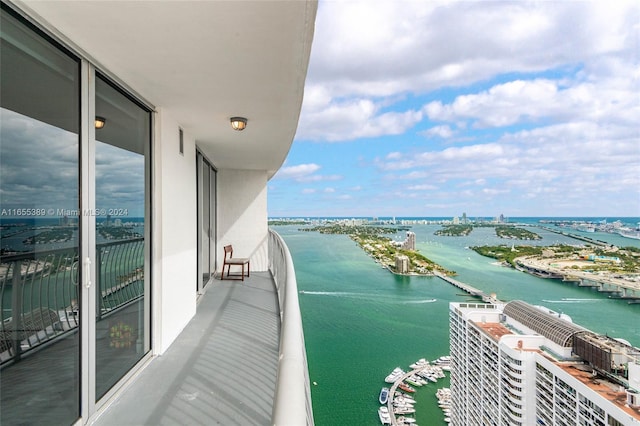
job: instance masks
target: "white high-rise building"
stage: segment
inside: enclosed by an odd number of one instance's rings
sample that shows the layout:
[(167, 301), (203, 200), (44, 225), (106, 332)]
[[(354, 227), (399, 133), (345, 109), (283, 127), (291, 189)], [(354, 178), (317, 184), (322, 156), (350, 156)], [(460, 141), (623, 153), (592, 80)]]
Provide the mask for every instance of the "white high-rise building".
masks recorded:
[(595, 334), (573, 323), (565, 316), (541, 307), (535, 307), (520, 300), (502, 304), (450, 303), (450, 341), (452, 362), (451, 387), (453, 404), (451, 424), (457, 426), (480, 425), (640, 425), (640, 350), (617, 340)]

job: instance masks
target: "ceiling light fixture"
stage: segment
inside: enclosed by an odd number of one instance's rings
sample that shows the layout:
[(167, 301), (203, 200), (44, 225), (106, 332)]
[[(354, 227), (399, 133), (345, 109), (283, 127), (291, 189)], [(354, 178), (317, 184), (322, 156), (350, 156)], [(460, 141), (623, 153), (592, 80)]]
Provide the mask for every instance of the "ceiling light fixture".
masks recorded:
[(95, 119), (95, 128), (97, 129), (101, 129), (105, 126), (106, 120), (104, 117), (96, 116)]
[(232, 117), (230, 120), (231, 126), (233, 129), (237, 131), (241, 131), (245, 129), (247, 124), (247, 119), (243, 117)]

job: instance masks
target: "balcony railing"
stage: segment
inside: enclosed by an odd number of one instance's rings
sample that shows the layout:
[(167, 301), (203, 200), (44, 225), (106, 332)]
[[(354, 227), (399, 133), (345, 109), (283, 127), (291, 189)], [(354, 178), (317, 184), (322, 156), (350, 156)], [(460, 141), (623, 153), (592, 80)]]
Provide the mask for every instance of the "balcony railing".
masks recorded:
[[(80, 271), (77, 248), (66, 248), (4, 256), (0, 257), (0, 303), (2, 307), (0, 314), (0, 365), (4, 366), (19, 360), (24, 355), (77, 330), (80, 322), (78, 302), (79, 298), (78, 279)], [(144, 242), (143, 237), (128, 240), (96, 245), (96, 268), (98, 287), (96, 316), (101, 319), (142, 297), (143, 288)]]
[(289, 251), (282, 238), (275, 231), (269, 230), (269, 236), (270, 270), (273, 275), (278, 295), (282, 328), (280, 340), (278, 373), (273, 411), (273, 424), (278, 426), (285, 425), (314, 425), (313, 417), (308, 369), (300, 309), (299, 306), (297, 284), (293, 262)]

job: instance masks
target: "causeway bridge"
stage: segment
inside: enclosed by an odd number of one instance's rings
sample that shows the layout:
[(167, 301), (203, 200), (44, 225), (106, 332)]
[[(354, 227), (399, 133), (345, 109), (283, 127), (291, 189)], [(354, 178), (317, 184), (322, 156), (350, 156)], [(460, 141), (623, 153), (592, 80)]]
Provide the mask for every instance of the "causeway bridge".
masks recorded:
[(481, 298), (483, 302), (490, 303), (496, 303), (500, 301), (493, 295), (487, 294), (482, 291), (471, 286), (467, 284), (456, 280), (438, 271), (434, 271), (434, 275), (447, 282), (464, 291), (472, 296)]

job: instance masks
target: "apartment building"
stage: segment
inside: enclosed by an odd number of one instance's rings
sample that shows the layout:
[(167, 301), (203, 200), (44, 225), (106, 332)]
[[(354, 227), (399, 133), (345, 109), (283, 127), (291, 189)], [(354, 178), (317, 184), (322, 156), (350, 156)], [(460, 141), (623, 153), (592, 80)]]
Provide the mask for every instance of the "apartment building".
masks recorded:
[(640, 350), (620, 341), (593, 333), (573, 323), (564, 315), (520, 301), (512, 301), (505, 304), (450, 303), (450, 345), (452, 361), (451, 386), (453, 406), (451, 419), (455, 425), (640, 425), (640, 401), (637, 396), (640, 385)]

